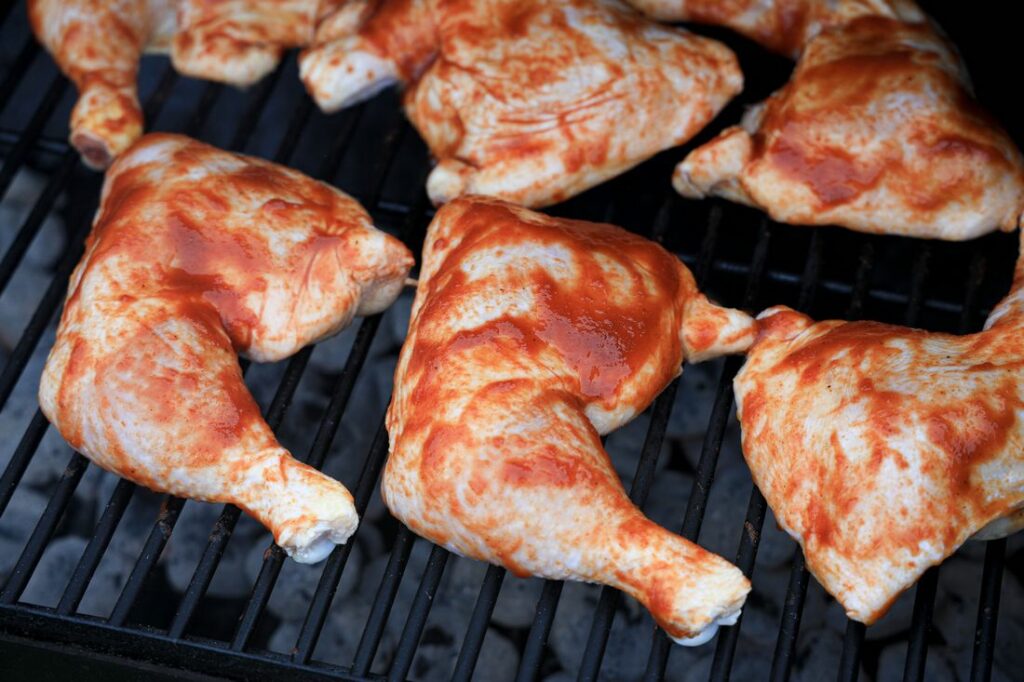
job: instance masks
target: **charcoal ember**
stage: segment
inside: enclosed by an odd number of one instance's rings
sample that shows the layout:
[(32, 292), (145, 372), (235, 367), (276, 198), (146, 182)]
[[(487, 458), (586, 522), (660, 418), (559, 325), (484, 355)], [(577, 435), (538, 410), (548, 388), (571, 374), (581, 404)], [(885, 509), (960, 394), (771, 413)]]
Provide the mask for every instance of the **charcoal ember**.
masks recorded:
[(396, 356), (404, 341), (407, 334), (410, 318), (411, 308), (415, 293), (415, 287), (406, 287), (395, 302), (385, 313), (374, 344), (381, 352)]
[[(410, 679), (425, 681), (450, 678), (459, 654), (462, 642), (462, 633), (452, 641), (448, 629), (439, 629), (432, 614), (431, 621), (425, 629), (411, 667), (409, 675)], [(472, 679), (476, 682), (509, 682), (515, 678), (519, 662), (519, 652), (511, 641), (493, 628), (488, 628), (483, 641)]]
[(519, 578), (506, 573), (492, 616), (492, 623), (509, 628), (528, 629), (534, 620), (537, 602), (543, 589), (544, 581), (536, 578)]
[(707, 428), (722, 367), (721, 360), (693, 365), (688, 364), (684, 369), (681, 381), (667, 427), (667, 436), (684, 440), (702, 440)]
[(997, 636), (994, 658), (996, 666), (1003, 671), (1017, 671), (1018, 676), (1024, 669), (1024, 615), (1019, 606), (1024, 603), (1024, 587), (1014, 574), (1008, 571), (1003, 576)]
[(42, 606), (52, 607), (56, 605), (64, 591), (75, 567), (86, 547), (88, 542), (85, 538), (69, 535), (54, 539), (47, 546), (21, 597), (21, 601)]
[[(23, 168), (15, 174), (0, 203), (0, 225), (4, 225), (6, 229), (0, 230), (0, 253), (5, 253), (44, 190), (46, 182), (44, 177), (27, 169)], [(40, 269), (51, 268), (63, 252), (66, 244), (66, 235), (62, 220), (55, 213), (64, 205), (64, 195), (60, 194), (54, 205), (54, 210), (43, 221), (24, 258), (24, 265)]]
[(50, 426), (47, 430), (39, 446), (33, 454), (31, 461), (22, 479), (22, 484), (42, 490), (50, 490), (65, 470), (74, 453), (54, 427)]
[(356, 319), (353, 324), (334, 336), (318, 343), (311, 356), (309, 367), (318, 372), (328, 374), (335, 374), (341, 371), (345, 365), (355, 338), (359, 323)]
[(641, 679), (649, 657), (649, 647), (637, 644), (646, 641), (654, 630), (653, 620), (636, 601), (624, 596), (621, 602), (623, 606), (618, 609), (610, 631), (599, 676), (603, 680), (622, 680)]
[(631, 486), (640, 459), (650, 422), (648, 418), (642, 416), (637, 418), (610, 434), (606, 442), (606, 449), (615, 468), (627, 489)]
[[(267, 605), (268, 610), (286, 621), (302, 621), (305, 617), (324, 570), (324, 562), (313, 565), (301, 564), (287, 559), (283, 565)], [(339, 580), (335, 599), (345, 599), (359, 583), (362, 563), (362, 554), (357, 544), (350, 551), (349, 558)], [(250, 551), (246, 567), (250, 585), (255, 581), (262, 566), (264, 553), (263, 548), (256, 546), (261, 551)]]
[[(710, 673), (716, 639), (700, 647), (684, 647), (672, 645), (669, 652), (664, 679), (682, 682), (707, 682), (710, 678)], [(741, 679), (737, 677), (732, 679)]]
[(6, 510), (0, 517), (0, 584), (4, 583), (17, 561), (47, 504), (47, 497), (25, 487), (17, 487)]
[(360, 548), (364, 562), (386, 553), (388, 549), (386, 545), (382, 534), (376, 525), (367, 522), (365, 516), (363, 516), (359, 527), (353, 539)]
[[(833, 630), (823, 628), (812, 630), (802, 629), (802, 634), (797, 646), (797, 654), (791, 679), (795, 682), (815, 682), (836, 677), (837, 667), (842, 655), (843, 645), (843, 635)], [(867, 679), (862, 666), (859, 675), (859, 679)]]
[[(967, 653), (973, 648), (978, 604), (983, 567), (981, 563), (963, 560), (955, 557), (943, 563), (940, 570), (932, 627), (952, 650)], [(1005, 579), (1003, 595), (1006, 604), (1019, 603), (1008, 600), (1010, 595), (1005, 593)], [(969, 659), (969, 654), (962, 658)]]
[[(908, 648), (907, 642), (901, 641), (886, 646), (879, 655), (878, 670), (876, 677), (876, 682), (899, 682), (903, 680)], [(958, 678), (956, 670), (945, 648), (929, 646), (924, 674), (926, 679), (933, 680), (946, 680), (967, 679), (967, 677)]]
[(741, 631), (746, 638), (756, 643), (757, 648), (772, 647), (777, 640), (789, 578), (789, 571), (765, 569), (758, 567), (753, 576), (753, 588), (743, 605)]
[(685, 515), (686, 507), (693, 485), (692, 477), (677, 471), (665, 469), (657, 472), (652, 483), (651, 489), (643, 509), (644, 513), (653, 521), (675, 532), (679, 530)]
[[(339, 665), (351, 665), (370, 614), (372, 594), (367, 595), (356, 592), (336, 600), (329, 611), (318, 639), (314, 653), (315, 659)], [(303, 620), (288, 620), (282, 622), (271, 636), (268, 643), (270, 650), (287, 654), (292, 652), (300, 635), (303, 624)], [(377, 661), (381, 660), (381, 653), (389, 661), (397, 641), (391, 632), (385, 631), (379, 648)]]
[(769, 508), (760, 535), (760, 541), (758, 546), (757, 561), (758, 568), (788, 568), (792, 561), (795, 551), (799, 551), (799, 546), (785, 531), (780, 528), (771, 510)]
[[(161, 558), (169, 582), (176, 591), (184, 592), (190, 583), (196, 568), (224, 506), (191, 501), (184, 506)], [(262, 530), (262, 526), (239, 523), (234, 530), (222, 556), (207, 592), (211, 597), (236, 598), (247, 596), (251, 588), (251, 583), (238, 578), (245, 573), (246, 559)]]
[(745, 527), (745, 514), (753, 487), (748, 470), (737, 467), (732, 467), (717, 471), (714, 483), (711, 488), (699, 538), (700, 544), (707, 549), (727, 558), (734, 557), (740, 542), (742, 533), (755, 532)]
[[(52, 279), (53, 274), (26, 264), (16, 270), (7, 288), (0, 296), (0, 349), (9, 350), (15, 347)], [(0, 254), (4, 253), (5, 249), (0, 249)]]
[(574, 582), (566, 582), (563, 587), (548, 642), (563, 668), (576, 671), (581, 656), (585, 648), (594, 614), (600, 594), (600, 586)]

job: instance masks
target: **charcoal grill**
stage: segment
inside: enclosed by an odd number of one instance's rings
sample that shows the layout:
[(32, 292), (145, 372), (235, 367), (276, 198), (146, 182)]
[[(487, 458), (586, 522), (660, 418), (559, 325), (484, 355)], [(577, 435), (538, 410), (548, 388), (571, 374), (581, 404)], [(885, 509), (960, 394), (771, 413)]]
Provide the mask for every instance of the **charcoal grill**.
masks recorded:
[[(393, 523), (389, 557), (351, 661), (335, 663), (317, 657), (317, 644), (331, 609), (346, 609), (345, 599), (333, 600), (353, 545), (337, 548), (326, 562), (291, 651), (268, 651), (263, 621), (286, 557), (270, 542), (248, 597), (231, 606), (219, 633), (204, 624), (216, 613), (207, 592), (242, 514), (228, 505), (213, 524), (186, 590), (179, 594), (159, 579), (157, 567), (184, 505), (196, 503), (165, 496), (118, 597), (106, 618), (79, 613), (79, 606), (138, 488), (123, 479), (114, 486), (56, 605), (45, 608), (20, 601), (49, 543), (75, 525), (74, 496), (91, 463), (68, 449), (66, 468), (48, 491), (49, 499), (8, 575), (0, 574), (0, 677), (49, 674), (81, 677), (267, 678), (402, 679), (423, 677), (412, 664), (429, 628), (431, 609), (447, 566), (460, 560), (433, 546), (421, 571), (406, 571), (417, 537)], [(802, 229), (773, 224), (755, 211), (718, 201), (688, 202), (670, 190), (670, 168), (686, 151), (671, 150), (618, 179), (553, 209), (561, 215), (615, 222), (660, 241), (693, 268), (700, 282), (721, 302), (753, 310), (783, 302), (820, 317), (869, 318), (952, 331), (977, 330), (988, 310), (1008, 288), (1016, 247), (1013, 235), (995, 235), (961, 245), (864, 236), (833, 229)], [(379, 225), (418, 250), (433, 211), (422, 190), (429, 156), (400, 113), (394, 92), (334, 116), (323, 116), (300, 90), (293, 56), (276, 73), (246, 93), (178, 77), (163, 58), (147, 58), (142, 69), (142, 96), (149, 128), (184, 132), (227, 148), (272, 158), (338, 185), (363, 202)], [(0, 206), (19, 169), (32, 168), (45, 176), (45, 186), (21, 223), (0, 225), (11, 239), (0, 261), (0, 295), (7, 290), (48, 215), (64, 216), (68, 241), (34, 310), (16, 321), (21, 334), (9, 349), (0, 345), (0, 415), (19, 382), (36, 382), (25, 370), (34, 354), (43, 353), (97, 203), (101, 177), (84, 169), (64, 139), (73, 90), (28, 32), (22, 3), (3, 2), (0, 13)], [(633, 673), (644, 680), (663, 679), (670, 658), (710, 657), (710, 680), (727, 680), (740, 657), (763, 661), (763, 678), (787, 680), (798, 663), (802, 615), (809, 590), (819, 590), (793, 543), (792, 560), (774, 647), (744, 648), (742, 623), (723, 630), (706, 654), (675, 647), (652, 624), (628, 647), (648, 652), (646, 667)], [(329, 457), (354, 458), (363, 468), (349, 485), (361, 513), (372, 503), (388, 448), (381, 407), (371, 447), (357, 451), (334, 441), (371, 352), (395, 352), (374, 348), (383, 315), (360, 321), (346, 361), (334, 374), (311, 446), (296, 454), (317, 468)], [(605, 587), (588, 617), (589, 634), (575, 668), (553, 660), (548, 637), (562, 625), (557, 617), (563, 584), (548, 580), (537, 598), (532, 625), (510, 636), (519, 650), (518, 681), (560, 673), (586, 681), (600, 678), (613, 624), (624, 598)], [(935, 3), (930, 8), (964, 51), (982, 100), (1024, 144), (1024, 125), (1013, 118), (1012, 95), (1003, 96), (1001, 60), (1014, 58), (1011, 29), (967, 9)], [(692, 488), (674, 491), (687, 505), (676, 526), (688, 539), (699, 540), (725, 434), (734, 420), (731, 380), (742, 361), (732, 358), (716, 365), (717, 383), (699, 457), (674, 459), (694, 480)], [(963, 644), (971, 680), (990, 680), (996, 646), (1012, 646), (997, 633), (1003, 571), (1020, 569), (1020, 562), (1003, 539), (987, 543), (977, 571), (974, 640)], [(468, 680), (490, 664), (479, 656), (501, 591), (514, 580), (497, 567), (488, 567), (452, 649), (451, 679)], [(742, 58), (748, 88), (695, 143), (701, 142), (784, 81), (790, 65), (723, 31), (699, 29), (731, 44)], [(942, 568), (929, 571), (914, 589), (911, 623), (898, 637), (908, 644), (902, 679), (926, 679), (929, 647), (943, 638), (931, 626)], [(673, 404), (688, 399), (685, 382), (675, 381), (641, 419), (648, 425), (629, 493), (636, 503), (644, 505), (656, 478)], [(0, 519), (8, 510), (49, 426), (38, 409), (14, 432), (0, 432)], [(749, 504), (729, 511), (743, 522), (732, 558), (757, 585), (756, 561), (767, 514), (765, 500), (748, 482)], [(862, 625), (847, 621), (841, 652), (829, 674), (846, 681), (875, 674), (878, 653)], [(310, 347), (288, 361), (264, 416), (275, 430), (283, 425), (313, 352)], [(381, 662), (377, 653), (389, 619), (404, 624), (390, 660)], [(403, 579), (417, 586), (410, 600), (399, 596)]]

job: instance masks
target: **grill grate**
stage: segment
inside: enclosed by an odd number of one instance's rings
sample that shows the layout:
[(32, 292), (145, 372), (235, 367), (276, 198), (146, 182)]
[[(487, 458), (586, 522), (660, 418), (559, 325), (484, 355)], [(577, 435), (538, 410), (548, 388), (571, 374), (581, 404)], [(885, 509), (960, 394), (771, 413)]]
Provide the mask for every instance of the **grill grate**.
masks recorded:
[[(192, 628), (242, 514), (226, 505), (212, 526), (189, 582), (164, 626), (153, 625), (139, 607), (186, 502), (166, 495), (107, 619), (79, 613), (80, 605), (136, 493), (136, 486), (122, 479), (114, 487), (55, 608), (20, 601), (49, 544), (67, 522), (76, 492), (91, 463), (73, 452), (8, 576), (0, 575), (0, 653), (47, 643), (72, 645), (80, 658), (110, 656), (140, 671), (145, 662), (225, 677), (278, 677), (299, 672), (316, 679), (407, 679), (412, 670), (447, 566), (458, 560), (434, 546), (420, 575), (406, 575), (417, 538), (402, 526), (395, 529), (388, 560), (349, 665), (341, 666), (316, 658), (316, 650), (333, 604), (354, 543), (336, 549), (325, 562), (290, 654), (267, 651), (261, 628), (286, 555), (271, 543), (230, 637), (200, 636)], [(693, 268), (699, 282), (723, 302), (753, 309), (784, 302), (817, 316), (865, 317), (959, 331), (975, 330), (994, 301), (1005, 291), (1015, 251), (1007, 235), (995, 235), (967, 245), (933, 244), (775, 225), (749, 209), (717, 202), (686, 202), (672, 192), (666, 179), (678, 149), (555, 210), (562, 214), (621, 223), (663, 243)], [(296, 90), (293, 59), (243, 97), (221, 86), (180, 79), (161, 59), (147, 59), (143, 66), (146, 121), (207, 140), (300, 167), (312, 157), (312, 176), (343, 186), (369, 209), (376, 222), (418, 251), (432, 211), (422, 188), (430, 165), (391, 96), (327, 118)], [(0, 297), (14, 280), (47, 217), (59, 213), (58, 198), (68, 196), (69, 239), (46, 288), (10, 350), (0, 345), (0, 415), (20, 381), (35, 381), (25, 371), (52, 326), (94, 213), (101, 178), (85, 170), (62, 137), (73, 92), (25, 28), (23, 3), (4, 2), (0, 14), (0, 207), (21, 168), (44, 171), (47, 183), (21, 225), (0, 225), (12, 237), (0, 261)], [(680, 532), (699, 541), (733, 411), (732, 379), (743, 361), (733, 357), (719, 364), (718, 382), (689, 492)], [(319, 468), (327, 461), (383, 322), (380, 314), (360, 322), (342, 371), (334, 378), (305, 462)], [(987, 543), (981, 572), (970, 680), (988, 680), (992, 674), (1007, 540)], [(794, 549), (774, 650), (765, 672), (773, 682), (789, 679), (797, 662), (802, 618), (809, 590), (820, 590), (808, 574), (799, 549)], [(546, 580), (537, 599), (532, 624), (520, 634), (519, 680), (534, 680), (559, 670), (547, 644), (558, 623), (563, 584)], [(472, 679), (501, 593), (509, 583), (502, 568), (486, 569), (460, 642), (453, 643), (453, 680)], [(632, 480), (630, 497), (642, 507), (652, 492), (675, 403), (689, 398), (678, 379), (654, 402)], [(7, 465), (0, 474), (0, 519), (8, 509), (49, 427), (37, 409), (20, 432), (0, 433)], [(941, 570), (933, 568), (916, 586), (903, 680), (924, 680)], [(604, 587), (594, 607), (577, 669), (564, 671), (582, 681), (599, 679), (622, 596)], [(363, 463), (356, 481), (347, 481), (361, 516), (374, 499), (388, 446), (381, 413), (368, 451), (343, 453)], [(288, 361), (264, 416), (275, 431), (285, 423), (314, 351), (308, 347)], [(752, 487), (734, 560), (747, 576), (753, 576), (767, 511), (764, 497)], [(745, 102), (757, 101), (780, 83), (787, 70), (742, 43), (736, 45), (749, 78)], [(663, 680), (672, 656), (692, 656), (651, 626), (647, 638), (628, 645), (648, 651), (646, 667), (633, 673), (646, 680)], [(870, 650), (864, 626), (849, 621), (834, 670), (840, 680), (857, 680)], [(738, 654), (745, 657), (742, 622), (722, 631), (713, 647), (709, 679), (728, 680)], [(377, 661), (388, 622), (405, 618), (390, 663)], [(410, 602), (399, 593), (403, 579), (419, 581)], [(741, 104), (733, 104), (721, 119), (736, 120)]]

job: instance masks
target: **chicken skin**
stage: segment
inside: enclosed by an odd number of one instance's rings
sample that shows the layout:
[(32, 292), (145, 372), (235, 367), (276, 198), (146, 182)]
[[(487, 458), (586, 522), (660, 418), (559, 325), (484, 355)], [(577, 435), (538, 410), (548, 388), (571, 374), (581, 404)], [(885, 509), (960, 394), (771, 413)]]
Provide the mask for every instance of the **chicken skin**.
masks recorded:
[(253, 84), (275, 68), (286, 48), (310, 44), (319, 21), (325, 38), (354, 31), (363, 19), (370, 0), (264, 0), (244, 2), (229, 0), (27, 0), (32, 31), (79, 90), (79, 98), (72, 113), (70, 141), (90, 168), (102, 170), (141, 135), (144, 123), (136, 88), (138, 64), (143, 52), (169, 53), (176, 69), (182, 74), (242, 86)]
[(281, 547), (299, 562), (317, 562), (352, 534), (358, 521), (350, 493), (339, 483), (296, 460), (278, 443), (244, 384), (236, 354), (260, 361), (278, 360), (345, 327), (354, 316), (380, 312), (395, 299), (414, 260), (403, 244), (374, 228), (366, 211), (342, 192), (269, 162), (225, 152), (181, 136), (151, 133), (125, 152), (109, 170), (86, 253), (73, 274), (56, 341), (44, 369), (39, 395), (42, 410), (71, 446), (105, 469), (157, 491), (203, 500), (237, 504), (268, 527)]
[(651, 17), (665, 21), (687, 21), (728, 27), (771, 50), (797, 59), (807, 42), (825, 29), (841, 25), (861, 16), (880, 16), (914, 23), (926, 21), (926, 15), (910, 0), (626, 0), (632, 5)]
[(689, 270), (659, 246), (614, 226), (547, 217), (494, 199), (465, 196), (442, 207), (429, 228), (410, 328), (396, 371), (394, 397), (386, 420), (392, 448), (382, 481), (383, 498), (394, 515), (414, 531), (462, 555), (499, 564), (517, 574), (596, 582), (616, 586), (642, 602), (673, 639), (694, 645), (710, 638), (719, 624), (734, 623), (751, 585), (733, 565), (648, 520), (629, 500), (599, 439), (639, 414), (680, 371), (681, 363), (742, 351), (754, 338), (754, 321), (743, 313), (713, 305), (698, 291)]
[(844, 607), (850, 618), (869, 624), (882, 616), (898, 595), (972, 536), (988, 539), (1007, 535), (1024, 526), (1024, 296), (1024, 258), (1017, 268), (1013, 291), (991, 314), (982, 333), (957, 336), (870, 322), (817, 321), (784, 307), (771, 308), (759, 317), (760, 333), (734, 383), (745, 455), (754, 479), (783, 528), (802, 545), (809, 570)]
[(468, 193), (491, 195), (531, 207), (556, 203), (625, 171), (662, 150), (684, 143), (706, 125), (742, 87), (742, 76), (733, 52), (720, 43), (648, 21), (616, 0), (456, 0), (385, 0), (357, 34), (307, 49), (300, 59), (300, 75), (320, 107), (332, 111), (359, 101), (398, 81), (407, 85), (404, 109), (439, 162), (428, 179), (427, 192), (436, 205)]
[(764, 103), (748, 111), (741, 125), (729, 128), (712, 141), (692, 152), (676, 169), (672, 183), (682, 195), (693, 198), (715, 195), (761, 208), (777, 221), (800, 225), (839, 225), (856, 231), (964, 241), (997, 229), (1009, 231), (1017, 226), (1024, 211), (1024, 160), (1012, 140), (972, 98), (968, 78), (956, 51), (926, 23), (909, 24), (882, 17), (864, 17), (821, 33), (806, 46), (790, 82)]

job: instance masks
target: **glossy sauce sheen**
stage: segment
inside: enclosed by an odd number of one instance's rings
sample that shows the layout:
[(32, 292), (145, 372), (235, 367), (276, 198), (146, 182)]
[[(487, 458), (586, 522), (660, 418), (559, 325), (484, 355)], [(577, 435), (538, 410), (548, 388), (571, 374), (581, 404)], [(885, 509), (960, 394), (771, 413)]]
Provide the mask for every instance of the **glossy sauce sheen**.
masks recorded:
[[(616, 396), (622, 384), (653, 359), (665, 361), (638, 400), (645, 403), (662, 390), (677, 372), (683, 356), (679, 333), (686, 282), (681, 278), (679, 261), (656, 245), (613, 226), (565, 220), (522, 221), (505, 206), (480, 203), (466, 216), (463, 241), (449, 253), (442, 267), (445, 275), (430, 282), (431, 289), (418, 321), (425, 327), (467, 301), (491, 295), (494, 286), (510, 292), (522, 287), (532, 292), (536, 306), (525, 314), (503, 316), (479, 326), (459, 332), (440, 344), (418, 344), (409, 367), (413, 374), (450, 353), (497, 343), (516, 350), (515, 364), (554, 349), (566, 364), (569, 389), (586, 402), (607, 402)], [(489, 278), (469, 282), (460, 267), (465, 258), (483, 249), (519, 248), (528, 243), (542, 248), (555, 247), (569, 251), (576, 270), (554, 273), (538, 265), (525, 274), (515, 273), (496, 283)], [(629, 297), (625, 305), (616, 304), (613, 286), (594, 257), (600, 254), (626, 270), (629, 286), (649, 294)]]

